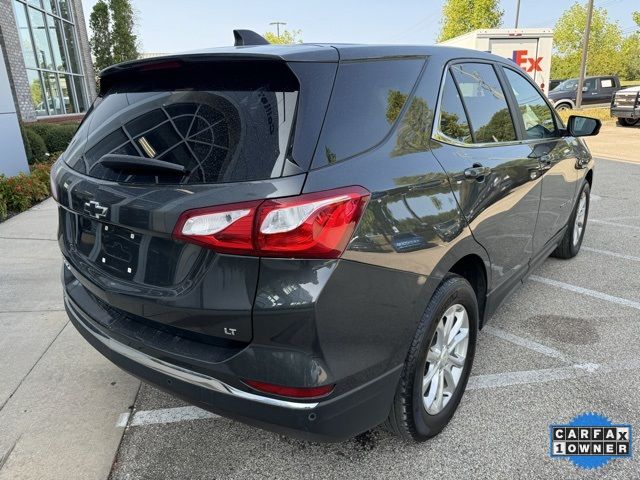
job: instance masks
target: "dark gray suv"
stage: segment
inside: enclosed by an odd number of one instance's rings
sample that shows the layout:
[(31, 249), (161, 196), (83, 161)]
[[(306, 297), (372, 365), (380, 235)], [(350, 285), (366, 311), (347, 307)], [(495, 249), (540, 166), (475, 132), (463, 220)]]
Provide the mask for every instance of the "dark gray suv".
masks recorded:
[(100, 94), (51, 176), (54, 195), (59, 205), (59, 241), (63, 256), (64, 303), (74, 325), (96, 349), (132, 375), (211, 411), (266, 429), (320, 441), (340, 441), (383, 423), (406, 439), (424, 440), (440, 432), (451, 418), (465, 389), (474, 356), (477, 332), (509, 292), (550, 253), (566, 259), (578, 254), (587, 221), (593, 160), (579, 136), (596, 134), (599, 121), (573, 116), (565, 127), (536, 85), (512, 63), (485, 53), (441, 47), (338, 45), (247, 45), (131, 62), (111, 67), (100, 74)]

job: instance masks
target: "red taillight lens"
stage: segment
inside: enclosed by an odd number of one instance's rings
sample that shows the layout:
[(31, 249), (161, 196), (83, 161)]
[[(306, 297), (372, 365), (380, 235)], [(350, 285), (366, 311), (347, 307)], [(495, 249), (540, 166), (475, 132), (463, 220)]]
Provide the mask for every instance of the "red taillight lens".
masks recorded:
[(244, 380), (244, 383), (253, 388), (259, 391), (266, 393), (293, 398), (314, 398), (326, 396), (333, 391), (335, 385), (330, 385), (315, 387), (291, 387), (271, 384), (253, 380)]
[(205, 246), (222, 253), (229, 253), (276, 257), (299, 258), (337, 258), (343, 251), (351, 237), (369, 198), (369, 192), (360, 186), (339, 189), (279, 199), (241, 203), (188, 211), (181, 215), (174, 231), (175, 238)]
[(263, 201), (253, 201), (214, 207), (190, 210), (183, 213), (180, 217), (173, 233), (174, 238), (208, 247), (222, 253), (255, 255), (253, 240), (253, 229), (256, 210)]
[(257, 246), (262, 256), (286, 256), (310, 258), (336, 258), (343, 252), (361, 216), (370, 193), (359, 187), (314, 193), (295, 197), (264, 201), (258, 211)]

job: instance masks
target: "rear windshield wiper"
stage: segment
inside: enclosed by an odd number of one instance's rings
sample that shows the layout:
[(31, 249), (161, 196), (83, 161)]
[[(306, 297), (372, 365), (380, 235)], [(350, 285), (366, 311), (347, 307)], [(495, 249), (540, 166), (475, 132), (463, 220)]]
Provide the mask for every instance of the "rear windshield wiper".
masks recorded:
[(120, 154), (106, 154), (97, 163), (117, 171), (121, 171), (133, 173), (146, 173), (150, 174), (157, 173), (165, 173), (186, 175), (190, 172), (182, 165), (177, 164), (156, 159), (137, 156)]

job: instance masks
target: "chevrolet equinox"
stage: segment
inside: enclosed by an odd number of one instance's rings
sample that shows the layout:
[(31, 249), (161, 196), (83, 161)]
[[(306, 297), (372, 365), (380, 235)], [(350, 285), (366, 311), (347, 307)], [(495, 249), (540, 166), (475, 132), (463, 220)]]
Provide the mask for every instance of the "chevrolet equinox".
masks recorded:
[(548, 255), (569, 259), (578, 253), (585, 233), (594, 163), (581, 137), (599, 133), (600, 121), (573, 115), (565, 125), (536, 85), (512, 62), (486, 53), (446, 47), (339, 45), (269, 46), (253, 32), (236, 31), (236, 46), (128, 62), (102, 71), (98, 95), (70, 145), (52, 170), (52, 190), (59, 207), (59, 242), (63, 255), (64, 303), (70, 319), (87, 341), (114, 363), (139, 378), (203, 408), (264, 429), (318, 441), (341, 441), (383, 423), (406, 440), (421, 441), (438, 434), (453, 416), (469, 379), (478, 331), (505, 298)]

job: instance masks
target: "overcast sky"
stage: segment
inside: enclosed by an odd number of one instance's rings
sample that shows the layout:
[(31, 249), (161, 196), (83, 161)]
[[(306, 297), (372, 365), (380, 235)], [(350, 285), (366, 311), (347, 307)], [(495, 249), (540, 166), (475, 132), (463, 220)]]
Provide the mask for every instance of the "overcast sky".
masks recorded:
[[(233, 44), (233, 28), (247, 28), (262, 33), (274, 28), (268, 24), (273, 21), (287, 22), (286, 29), (302, 30), (302, 37), (305, 42), (403, 43), (414, 44), (433, 44), (439, 30), (443, 0), (316, 0), (312, 2), (297, 0), (243, 0), (239, 1), (201, 0), (131, 0), (138, 17), (138, 34), (143, 52), (168, 53)], [(552, 27), (564, 10), (573, 4), (576, 0), (521, 0), (520, 27)], [(625, 33), (629, 33), (635, 25), (631, 18), (631, 11), (640, 9), (640, 0), (595, 0), (596, 5), (607, 9), (612, 20), (618, 21)], [(501, 6), (504, 10), (504, 26), (510, 27), (514, 25), (516, 0), (501, 0)], [(87, 22), (92, 7), (98, 0), (82, 0)]]

